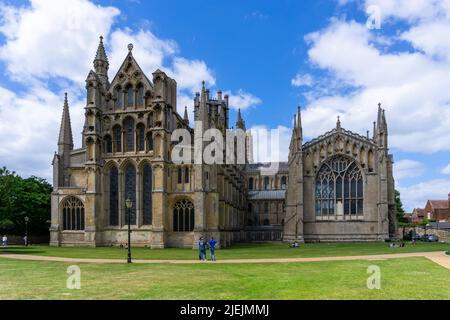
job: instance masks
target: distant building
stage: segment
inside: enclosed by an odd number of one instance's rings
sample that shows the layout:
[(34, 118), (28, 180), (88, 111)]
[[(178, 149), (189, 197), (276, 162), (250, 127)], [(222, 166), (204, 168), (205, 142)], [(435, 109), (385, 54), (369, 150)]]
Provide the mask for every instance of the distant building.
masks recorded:
[(449, 198), (446, 200), (428, 200), (426, 205), (424, 209), (424, 213), (426, 218), (442, 222), (450, 221), (450, 195), (449, 193)]
[(424, 219), (425, 218), (424, 213), (424, 209), (416, 208), (413, 210), (412, 217), (412, 223), (421, 223)]

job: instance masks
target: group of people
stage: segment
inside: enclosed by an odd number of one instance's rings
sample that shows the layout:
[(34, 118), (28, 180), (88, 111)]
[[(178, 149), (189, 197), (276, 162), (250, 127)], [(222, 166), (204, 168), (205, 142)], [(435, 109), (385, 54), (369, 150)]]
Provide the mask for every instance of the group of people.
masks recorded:
[(209, 241), (207, 241), (202, 237), (201, 236), (198, 242), (199, 252), (199, 260), (202, 261), (206, 261), (207, 259), (206, 255), (207, 247), (209, 247), (210, 253), (210, 260), (212, 261), (216, 261), (216, 258), (215, 253), (217, 241), (212, 237)]

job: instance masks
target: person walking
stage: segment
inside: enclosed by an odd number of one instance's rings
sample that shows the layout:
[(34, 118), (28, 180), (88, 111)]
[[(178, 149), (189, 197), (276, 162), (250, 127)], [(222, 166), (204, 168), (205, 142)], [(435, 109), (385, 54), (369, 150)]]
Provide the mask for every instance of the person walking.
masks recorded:
[(2, 246), (5, 247), (7, 246), (7, 237), (5, 234), (2, 238)]
[(212, 236), (211, 238), (208, 242), (209, 247), (211, 256), (211, 261), (216, 261), (215, 251), (215, 247), (217, 243), (217, 242)]
[(204, 261), (206, 261), (206, 243), (202, 236), (200, 238), (198, 243), (199, 251), (199, 260)]

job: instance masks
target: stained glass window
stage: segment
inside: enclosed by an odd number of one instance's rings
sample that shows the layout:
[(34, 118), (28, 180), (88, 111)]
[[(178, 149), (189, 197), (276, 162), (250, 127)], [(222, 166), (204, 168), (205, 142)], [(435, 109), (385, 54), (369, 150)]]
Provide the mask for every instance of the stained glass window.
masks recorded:
[(138, 138), (137, 136), (138, 147), (138, 151), (145, 151), (145, 128), (143, 124), (139, 124), (137, 127), (137, 132)]
[(334, 158), (323, 164), (316, 178), (316, 206), (316, 215), (325, 217), (337, 214), (338, 207), (341, 207), (344, 215), (363, 215), (363, 181), (361, 171), (355, 161), (345, 157), (339, 156)]
[(105, 152), (108, 153), (112, 153), (112, 141), (111, 136), (107, 135), (106, 135), (104, 139), (105, 145)]
[(121, 152), (122, 150), (122, 131), (120, 126), (116, 125), (113, 129), (114, 148), (114, 151), (117, 152)]
[(109, 210), (110, 210), (109, 215), (109, 224), (112, 226), (118, 226), (119, 224), (119, 209), (118, 200), (119, 190), (118, 175), (118, 171), (116, 167), (112, 167), (110, 171), (109, 177), (110, 189)]
[(127, 89), (127, 107), (133, 107), (134, 105), (134, 99), (133, 94), (134, 96), (134, 91), (132, 86), (129, 86)]
[(119, 87), (115, 89), (116, 106), (116, 108), (123, 108), (123, 93), (120, 87)]
[(138, 90), (137, 105), (140, 106), (144, 106), (144, 87), (141, 85), (139, 85)]
[(125, 146), (126, 152), (130, 152), (134, 151), (134, 136), (135, 128), (134, 121), (132, 118), (128, 117), (124, 122), (125, 136)]
[(132, 202), (132, 209), (125, 208), (125, 223), (128, 223), (128, 214), (130, 214), (130, 220), (132, 225), (136, 224), (136, 171), (135, 167), (130, 163), (125, 170), (125, 197), (123, 202), (124, 204), (126, 199), (130, 199)]
[(81, 231), (85, 229), (85, 217), (84, 206), (81, 200), (75, 197), (70, 197), (65, 200), (62, 206), (63, 210), (63, 229), (66, 230), (77, 231)]
[(150, 166), (151, 165), (146, 165), (143, 170), (143, 224), (146, 225), (151, 225), (152, 223), (152, 170)]

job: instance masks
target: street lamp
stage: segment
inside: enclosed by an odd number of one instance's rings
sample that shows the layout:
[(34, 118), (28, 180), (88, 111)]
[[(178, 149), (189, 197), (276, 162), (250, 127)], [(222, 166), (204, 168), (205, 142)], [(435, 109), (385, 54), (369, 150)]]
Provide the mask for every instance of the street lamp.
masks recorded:
[(26, 216), (24, 217), (26, 230), (25, 231), (25, 245), (27, 248), (28, 244), (28, 223), (30, 219), (28, 216)]
[(130, 212), (133, 205), (133, 203), (131, 199), (127, 198), (125, 201), (126, 209), (127, 207), (128, 219), (128, 250), (127, 263), (131, 263), (132, 262), (131, 257), (131, 216)]

